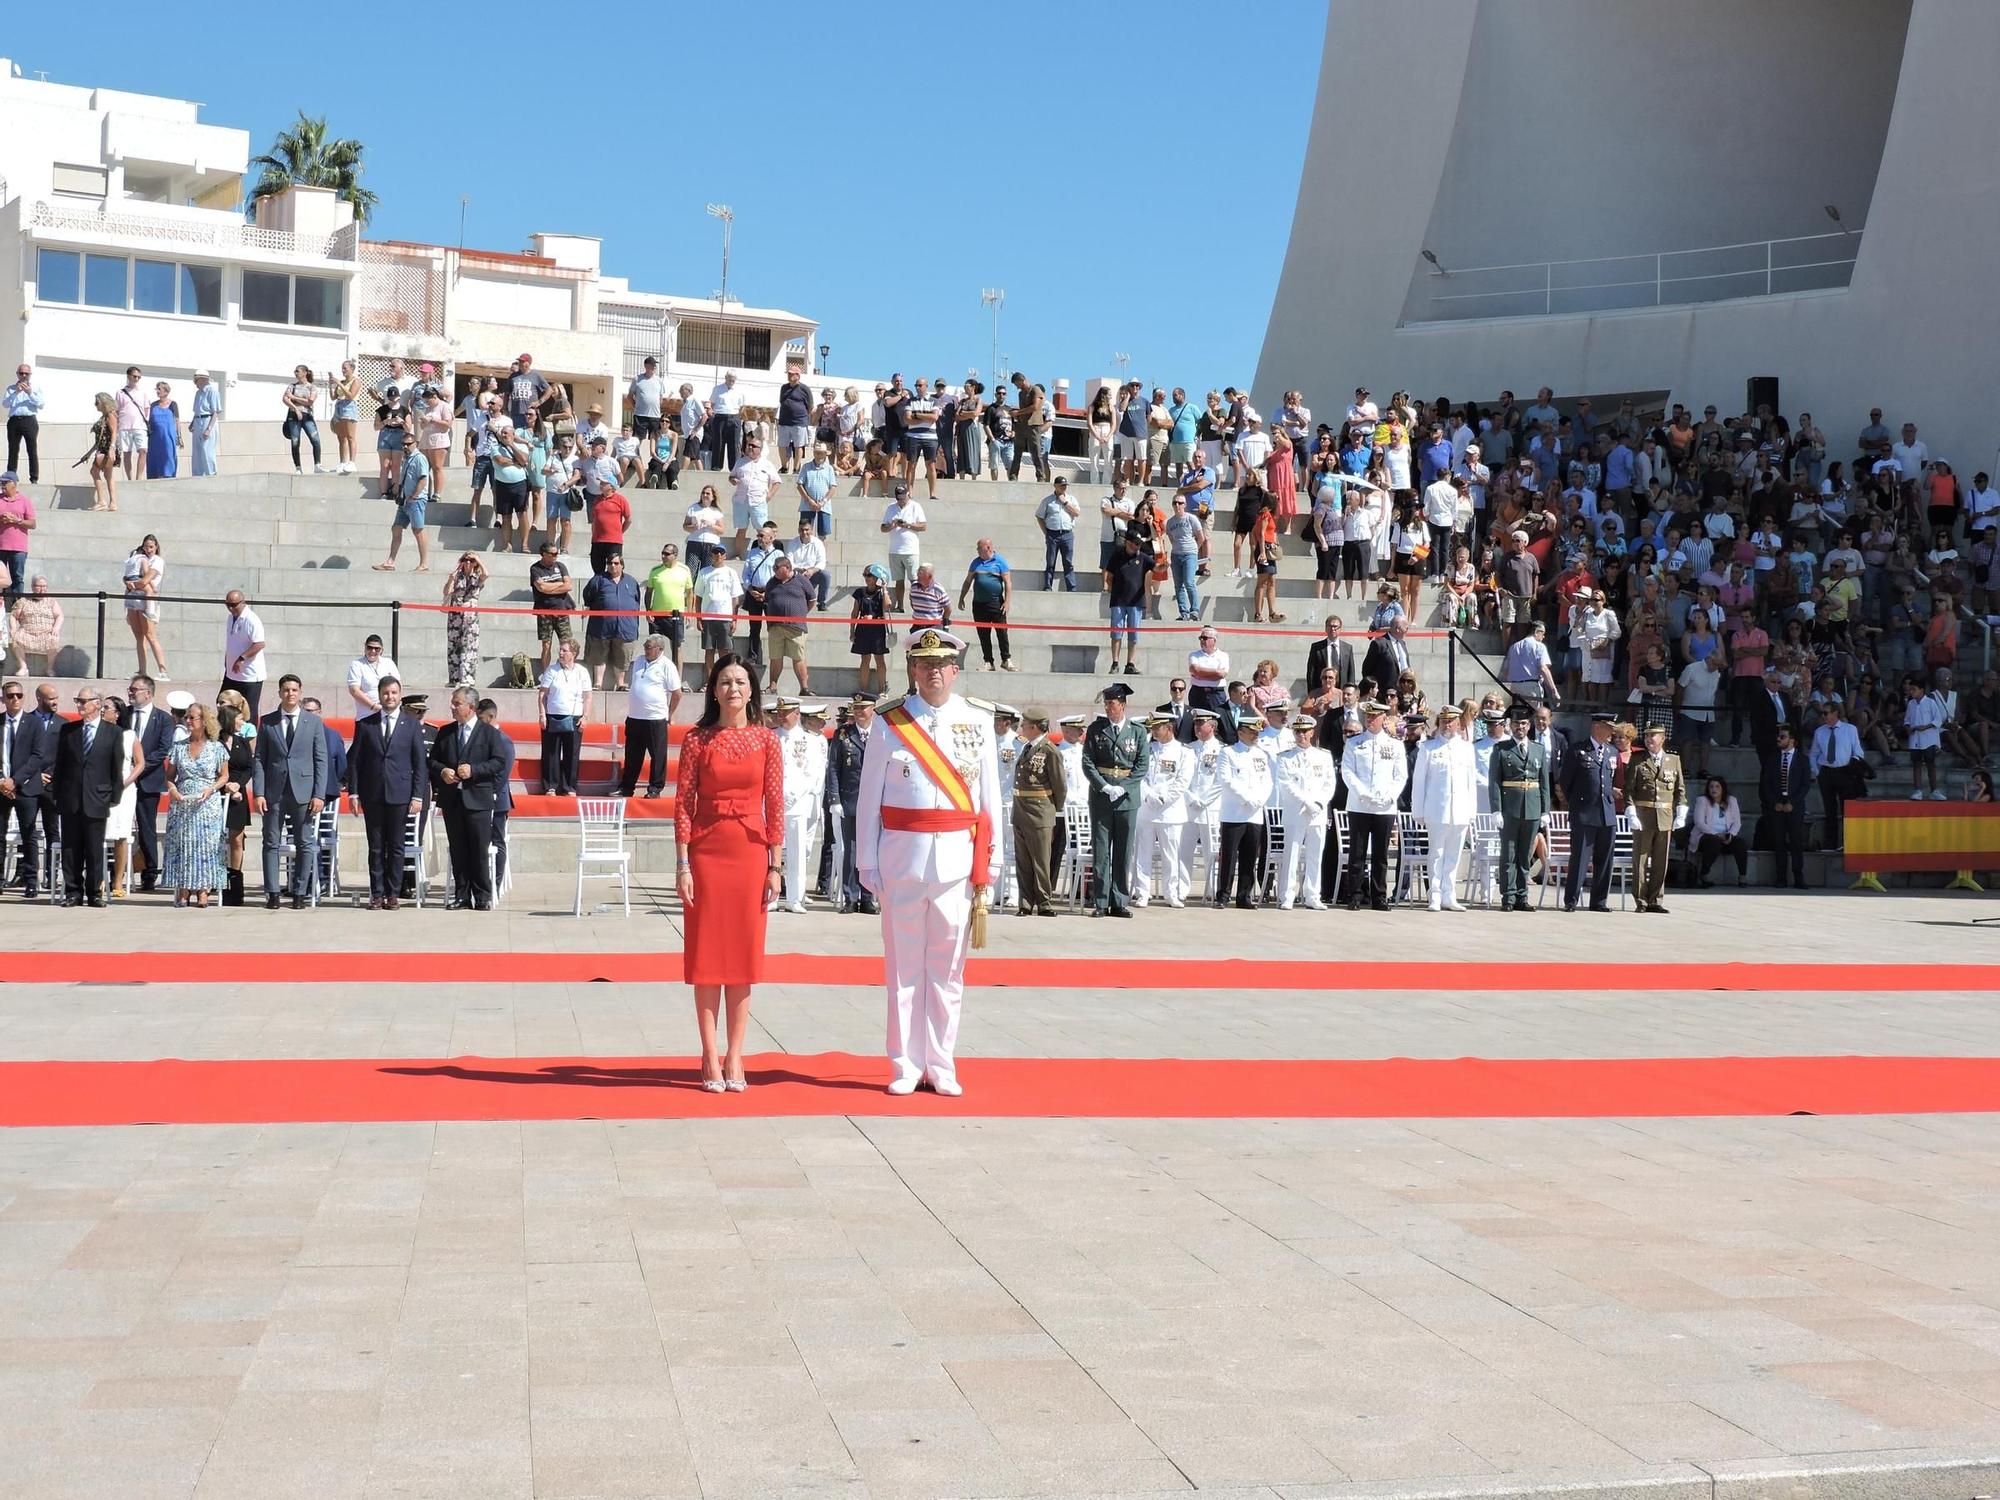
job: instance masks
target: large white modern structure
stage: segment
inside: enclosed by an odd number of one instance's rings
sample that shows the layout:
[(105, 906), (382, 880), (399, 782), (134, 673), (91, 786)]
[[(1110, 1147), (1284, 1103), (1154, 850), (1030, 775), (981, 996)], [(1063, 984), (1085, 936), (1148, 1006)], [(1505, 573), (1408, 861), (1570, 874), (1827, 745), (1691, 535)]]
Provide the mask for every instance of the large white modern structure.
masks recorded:
[(1645, 395), (1741, 411), (1748, 377), (1777, 377), (1784, 412), (1811, 411), (1843, 453), (1875, 404), (1891, 423), (1919, 419), (1932, 451), (1968, 469), (1994, 467), (1995, 246), (2000, 246), (2000, 138), (1992, 104), (1993, 60), (2000, 55), (2000, 3), (1975, 0), (1408, 0), (1389, 27), (1369, 8), (1330, 3), (1320, 84), (1293, 230), (1255, 384), (1262, 405), (1299, 386), (1323, 403), (1344, 399), (1356, 383), (1476, 401), (1550, 385), (1559, 397)]

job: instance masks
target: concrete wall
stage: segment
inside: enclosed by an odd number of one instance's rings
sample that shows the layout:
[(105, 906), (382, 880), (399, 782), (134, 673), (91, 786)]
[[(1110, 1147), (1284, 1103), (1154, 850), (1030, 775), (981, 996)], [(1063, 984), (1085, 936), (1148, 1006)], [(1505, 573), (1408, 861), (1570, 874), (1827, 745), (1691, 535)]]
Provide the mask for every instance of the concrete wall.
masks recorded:
[(576, 284), (570, 280), (529, 280), (517, 275), (489, 275), (462, 267), (450, 294), (451, 314), (455, 320), (515, 325), (543, 329), (568, 331), (576, 327)]
[[(1847, 289), (1674, 308), (1398, 327), (1398, 318), (1451, 151), (1480, 9), (1462, 0), (1409, 0), (1395, 29), (1343, 4), (1330, 9), (1322, 77), (1292, 235), (1254, 389), (1267, 410), (1286, 387), (1301, 386), (1317, 405), (1339, 404), (1358, 382), (1487, 399), (1506, 386), (1526, 394), (1545, 382), (1561, 394), (1663, 389), (1690, 405), (1740, 409), (1747, 375), (1777, 375), (1786, 412), (1812, 409), (1844, 457), (1873, 403), (1892, 421), (1918, 420), (1933, 451), (1963, 466), (1990, 467), (1999, 436), (1990, 399), (1992, 245), (2000, 244), (2000, 157), (1991, 149), (1990, 64), (2000, 53), (2000, 7), (1987, 0), (1913, 0), (1866, 233)], [(1396, 174), (1409, 191), (1383, 193), (1381, 164), (1353, 143), (1374, 138), (1390, 115), (1403, 123)], [(1635, 162), (1673, 150), (1656, 120), (1610, 121)], [(1407, 37), (1425, 35), (1427, 68), (1408, 67)], [(1791, 65), (1781, 53), (1768, 60), (1776, 71)]]

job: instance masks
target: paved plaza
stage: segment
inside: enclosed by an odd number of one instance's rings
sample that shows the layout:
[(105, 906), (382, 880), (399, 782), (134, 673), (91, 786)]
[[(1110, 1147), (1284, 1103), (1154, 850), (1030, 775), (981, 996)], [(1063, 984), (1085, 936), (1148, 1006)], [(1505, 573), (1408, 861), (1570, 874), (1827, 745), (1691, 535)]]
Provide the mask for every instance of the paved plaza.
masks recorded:
[[(974, 1073), (959, 1116), (22, 1128), (0, 1131), (0, 1494), (14, 1500), (734, 1497), (1619, 1495), (1692, 1500), (1969, 1500), (2000, 1485), (2000, 1125), (1992, 1115), (1319, 1121), (1226, 1119), (981, 1118)], [(963, 1055), (1094, 1058), (1624, 1058), (2000, 1055), (1991, 989), (1730, 991), (1657, 988), (1660, 964), (1741, 960), (1982, 965), (2000, 961), (2000, 927), (1973, 927), (1977, 898), (1755, 895), (1677, 894), (1672, 917), (1146, 912), (1133, 922), (996, 920), (991, 955), (1076, 958), (1073, 984), (969, 992)], [(0, 1061), (601, 1056), (686, 1058), (694, 1048), (688, 992), (667, 983), (405, 983), (398, 953), (678, 950), (678, 918), (643, 891), (632, 915), (570, 919), (564, 882), (535, 880), (501, 914), (177, 912), (149, 903), (107, 913), (6, 907), (29, 948), (131, 954), (122, 983), (36, 983), (32, 956), (0, 990)], [(1119, 965), (1176, 956), (1441, 961), (1464, 957), (1631, 962), (1636, 984), (1617, 993), (1488, 990), (1473, 963), (1451, 990), (1093, 988)], [(781, 984), (758, 991), (752, 1053), (880, 1052), (883, 1002), (868, 985)], [(150, 952), (325, 951), (329, 984), (149, 982)], [(873, 922), (820, 913), (771, 919), (774, 953), (879, 953)]]

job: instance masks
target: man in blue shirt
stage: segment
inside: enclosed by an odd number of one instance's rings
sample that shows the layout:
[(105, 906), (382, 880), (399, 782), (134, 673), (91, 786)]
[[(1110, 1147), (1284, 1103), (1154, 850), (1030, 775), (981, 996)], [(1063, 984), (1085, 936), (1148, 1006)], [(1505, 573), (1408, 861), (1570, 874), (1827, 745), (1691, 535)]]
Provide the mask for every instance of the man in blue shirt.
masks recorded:
[(977, 629), (985, 670), (994, 670), (994, 636), (997, 632), (1001, 670), (1016, 671), (1011, 661), (1010, 631), (1006, 627), (1008, 608), (1011, 602), (1011, 569), (1005, 558), (999, 555), (990, 539), (980, 538), (976, 544), (976, 556), (970, 565), (958, 595), (959, 608), (965, 608), (970, 593), (972, 616)]
[(1609, 451), (1604, 464), (1604, 482), (1606, 499), (1623, 513), (1629, 508), (1634, 480), (1636, 456), (1632, 436), (1623, 433)]
[(429, 572), (428, 542), (425, 530), (425, 515), (427, 503), (432, 494), (430, 467), (418, 448), (417, 433), (406, 431), (403, 440), (403, 456), (394, 491), (397, 503), (386, 562), (374, 566), (375, 571), (394, 571), (405, 528), (414, 532), (419, 556), (417, 572)]
[(595, 688), (604, 689), (605, 666), (610, 665), (618, 676), (613, 688), (623, 690), (633, 645), (639, 637), (641, 601), (639, 581), (625, 573), (622, 553), (612, 553), (605, 562), (605, 572), (594, 576), (584, 589), (584, 609), (617, 613), (592, 613), (587, 620), (585, 662), (592, 670)]
[(810, 519), (818, 536), (823, 539), (831, 535), (833, 514), (831, 496), (839, 476), (830, 460), (825, 445), (814, 445), (811, 460), (800, 471), (795, 483), (800, 498), (799, 515), (801, 523)]
[(1427, 441), (1420, 454), (1420, 491), (1427, 488), (1438, 479), (1448, 475), (1453, 461), (1453, 451), (1441, 425), (1433, 422), (1429, 429)]
[(20, 450), (25, 445), (28, 458), (28, 481), (37, 485), (40, 479), (38, 445), (39, 413), (44, 404), (42, 394), (32, 381), (32, 366), (24, 359), (17, 368), (15, 382), (0, 393), (0, 401), (6, 408), (7, 452), (6, 470), (18, 473)]
[(744, 554), (742, 577), (745, 595), (741, 611), (749, 620), (747, 656), (751, 662), (761, 662), (763, 658), (762, 621), (766, 588), (773, 578), (778, 560), (787, 556), (783, 547), (779, 544), (776, 523), (765, 520)]

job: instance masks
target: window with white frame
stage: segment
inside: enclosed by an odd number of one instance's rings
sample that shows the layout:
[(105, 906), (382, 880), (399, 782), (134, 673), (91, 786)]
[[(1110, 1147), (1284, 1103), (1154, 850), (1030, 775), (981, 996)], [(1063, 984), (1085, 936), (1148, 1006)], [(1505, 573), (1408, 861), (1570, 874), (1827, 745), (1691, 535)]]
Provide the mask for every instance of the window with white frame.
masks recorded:
[(221, 267), (43, 247), (37, 254), (37, 294), (39, 302), (215, 319), (223, 316)]
[(249, 321), (339, 330), (344, 326), (345, 284), (340, 279), (247, 270), (243, 274), (242, 320)]

